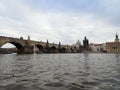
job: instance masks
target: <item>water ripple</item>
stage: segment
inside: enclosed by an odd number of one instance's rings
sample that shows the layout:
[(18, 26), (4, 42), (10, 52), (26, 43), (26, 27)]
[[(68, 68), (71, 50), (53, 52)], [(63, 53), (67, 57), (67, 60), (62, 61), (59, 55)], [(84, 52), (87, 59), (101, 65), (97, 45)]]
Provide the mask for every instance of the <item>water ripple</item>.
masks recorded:
[(8, 54), (6, 55), (0, 55), (0, 90), (120, 90), (120, 56), (117, 54), (43, 54), (23, 55)]

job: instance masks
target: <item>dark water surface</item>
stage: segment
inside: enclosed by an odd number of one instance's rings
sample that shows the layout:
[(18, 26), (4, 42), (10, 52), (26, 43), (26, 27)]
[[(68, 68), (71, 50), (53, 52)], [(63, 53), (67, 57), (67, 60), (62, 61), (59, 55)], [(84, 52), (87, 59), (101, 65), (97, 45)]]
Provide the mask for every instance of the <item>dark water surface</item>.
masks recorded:
[(7, 54), (5, 55), (0, 55), (0, 90), (120, 90), (120, 55), (118, 54), (41, 54), (21, 55), (11, 54)]

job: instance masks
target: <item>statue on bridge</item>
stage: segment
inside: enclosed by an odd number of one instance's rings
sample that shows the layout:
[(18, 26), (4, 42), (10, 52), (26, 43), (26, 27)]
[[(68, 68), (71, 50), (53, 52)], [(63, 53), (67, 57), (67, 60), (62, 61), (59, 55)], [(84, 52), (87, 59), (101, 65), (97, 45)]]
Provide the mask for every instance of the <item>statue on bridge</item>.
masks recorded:
[(28, 40), (30, 40), (30, 36), (28, 34)]

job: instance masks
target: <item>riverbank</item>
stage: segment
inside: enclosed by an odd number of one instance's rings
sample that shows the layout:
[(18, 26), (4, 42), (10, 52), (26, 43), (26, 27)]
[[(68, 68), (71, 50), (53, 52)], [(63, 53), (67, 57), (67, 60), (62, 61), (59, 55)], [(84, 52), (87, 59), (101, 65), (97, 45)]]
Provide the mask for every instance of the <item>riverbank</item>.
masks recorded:
[(15, 48), (0, 48), (0, 54), (6, 54), (17, 53), (17, 49)]

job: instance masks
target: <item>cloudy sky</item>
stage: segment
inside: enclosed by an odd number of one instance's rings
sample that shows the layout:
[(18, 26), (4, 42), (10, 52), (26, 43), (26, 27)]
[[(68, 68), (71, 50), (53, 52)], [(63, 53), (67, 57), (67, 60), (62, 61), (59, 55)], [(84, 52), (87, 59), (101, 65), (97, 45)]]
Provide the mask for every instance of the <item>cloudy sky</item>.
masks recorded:
[(64, 44), (74, 44), (78, 40), (82, 41), (85, 35), (90, 41), (90, 43), (103, 43), (109, 41), (113, 41), (117, 32), (120, 37), (120, 0), (0, 0), (0, 36), (6, 36), (15, 37), (19, 38), (21, 36), (26, 39), (29, 34), (32, 40), (45, 41), (48, 39), (50, 42), (54, 42), (57, 43), (60, 41)]

